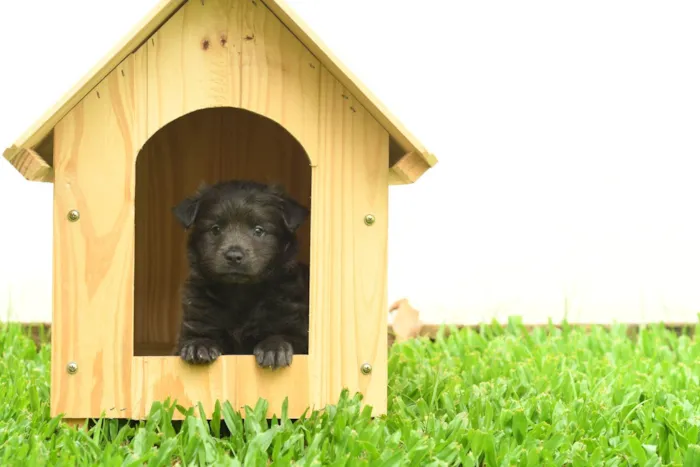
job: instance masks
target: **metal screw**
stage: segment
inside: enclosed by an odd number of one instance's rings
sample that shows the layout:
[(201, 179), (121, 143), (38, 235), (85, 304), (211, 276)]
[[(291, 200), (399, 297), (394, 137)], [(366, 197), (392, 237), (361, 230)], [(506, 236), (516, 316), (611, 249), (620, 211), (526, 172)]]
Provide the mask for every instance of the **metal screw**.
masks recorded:
[(69, 210), (68, 217), (67, 215), (69, 221), (73, 222), (77, 221), (80, 217), (80, 214), (78, 210), (71, 210), (70, 212)]
[(70, 374), (75, 374), (78, 370), (78, 366), (76, 362), (69, 362), (67, 366), (67, 372)]
[(367, 214), (364, 219), (365, 224), (369, 226), (373, 225), (376, 219), (374, 215), (370, 214)]
[(362, 374), (366, 375), (370, 374), (372, 370), (372, 366), (368, 363), (366, 362), (361, 365), (361, 370)]

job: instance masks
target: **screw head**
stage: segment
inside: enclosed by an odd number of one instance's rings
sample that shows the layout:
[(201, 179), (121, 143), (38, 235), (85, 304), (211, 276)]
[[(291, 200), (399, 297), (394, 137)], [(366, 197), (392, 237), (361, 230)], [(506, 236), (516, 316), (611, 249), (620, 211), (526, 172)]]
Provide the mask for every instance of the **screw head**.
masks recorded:
[(364, 219), (365, 224), (369, 226), (370, 226), (374, 224), (376, 220), (375, 216), (371, 214), (367, 214)]
[(69, 211), (67, 217), (69, 221), (74, 222), (80, 219), (80, 215), (79, 211), (74, 209), (74, 210)]
[(360, 369), (361, 369), (362, 374), (366, 375), (370, 374), (372, 370), (372, 366), (368, 363), (366, 362), (362, 364)]
[(69, 362), (67, 366), (67, 372), (70, 374), (75, 374), (78, 370), (78, 366), (76, 362)]

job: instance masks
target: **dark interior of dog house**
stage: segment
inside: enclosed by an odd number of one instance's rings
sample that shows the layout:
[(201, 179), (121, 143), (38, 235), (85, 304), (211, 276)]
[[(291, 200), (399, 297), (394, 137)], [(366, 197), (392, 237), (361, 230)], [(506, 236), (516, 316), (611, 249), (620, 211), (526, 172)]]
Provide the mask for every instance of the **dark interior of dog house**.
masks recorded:
[[(280, 184), (298, 202), (311, 210), (311, 168), (306, 152), (299, 142), (281, 125), (265, 117), (243, 109), (222, 107), (203, 109), (187, 114), (169, 123), (152, 135), (140, 151), (136, 163), (135, 208), (134, 321), (134, 356), (172, 356), (176, 345), (181, 315), (180, 288), (188, 272), (186, 252), (186, 231), (173, 215), (172, 208), (183, 199), (195, 192), (202, 182), (212, 184), (222, 180), (243, 179)], [(297, 232), (299, 243), (299, 260), (308, 263), (310, 243), (310, 216)]]

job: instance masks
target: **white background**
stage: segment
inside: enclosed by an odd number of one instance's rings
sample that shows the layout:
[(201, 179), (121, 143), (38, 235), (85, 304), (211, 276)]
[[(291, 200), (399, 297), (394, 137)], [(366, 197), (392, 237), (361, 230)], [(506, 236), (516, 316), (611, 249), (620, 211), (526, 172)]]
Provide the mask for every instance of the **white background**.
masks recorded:
[[(523, 1), (289, 0), (290, 4), (335, 52), (437, 156), (440, 163), (413, 186), (391, 188), (389, 300), (408, 297), (428, 322), (477, 322), (519, 313), (527, 322), (558, 321), (567, 313), (570, 321), (594, 322), (695, 321), (700, 310), (700, 173), (698, 169), (700, 142), (700, 6), (697, 2), (603, 1), (571, 2)], [(157, 2), (153, 0), (37, 0), (0, 2), (0, 147), (5, 148), (78, 80)], [(51, 321), (51, 185), (25, 183), (0, 157), (0, 312), (11, 303), (17, 320)]]

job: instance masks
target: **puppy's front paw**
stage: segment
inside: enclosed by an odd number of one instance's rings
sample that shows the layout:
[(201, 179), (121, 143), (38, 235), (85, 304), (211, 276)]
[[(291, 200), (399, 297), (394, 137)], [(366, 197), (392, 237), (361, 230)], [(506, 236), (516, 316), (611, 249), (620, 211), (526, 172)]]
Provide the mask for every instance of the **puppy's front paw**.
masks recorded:
[(187, 362), (191, 364), (206, 364), (211, 363), (217, 359), (221, 354), (220, 348), (215, 344), (209, 341), (204, 340), (196, 341), (197, 340), (184, 343), (180, 349), (180, 357)]
[(293, 354), (293, 346), (282, 337), (276, 336), (272, 336), (257, 344), (254, 349), (254, 354), (259, 367), (275, 369), (291, 365)]

